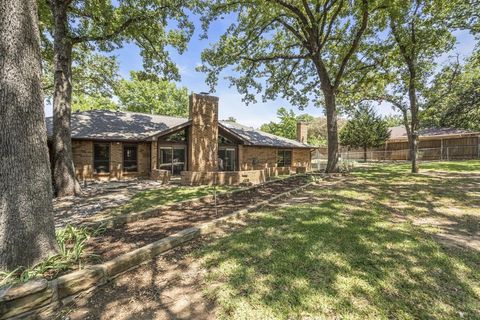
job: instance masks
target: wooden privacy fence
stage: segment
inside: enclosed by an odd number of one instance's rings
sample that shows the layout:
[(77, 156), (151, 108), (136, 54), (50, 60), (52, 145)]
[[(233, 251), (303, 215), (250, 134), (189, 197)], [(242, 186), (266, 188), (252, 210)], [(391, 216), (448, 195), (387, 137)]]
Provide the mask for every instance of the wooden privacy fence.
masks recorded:
[[(476, 144), (477, 145), (466, 145), (431, 148), (418, 148), (418, 159), (421, 161), (427, 161), (442, 160), (446, 161), (455, 160), (459, 160), (480, 159), (480, 145)], [(366, 155), (366, 161), (407, 161), (411, 159), (409, 149), (388, 150), (390, 149), (380, 150), (367, 150)], [(340, 160), (365, 161), (365, 155), (364, 151), (356, 150), (346, 150), (342, 148), (339, 155)], [(326, 150), (319, 149), (319, 150), (312, 153), (312, 166), (321, 163), (327, 159), (327, 155)]]

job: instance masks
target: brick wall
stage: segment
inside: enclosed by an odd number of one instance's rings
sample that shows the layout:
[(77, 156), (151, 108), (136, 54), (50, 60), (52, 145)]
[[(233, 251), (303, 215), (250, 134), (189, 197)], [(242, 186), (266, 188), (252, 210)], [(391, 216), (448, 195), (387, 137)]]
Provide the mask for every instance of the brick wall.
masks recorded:
[(80, 181), (90, 179), (92, 179), (93, 175), (93, 145), (92, 141), (72, 141), (72, 148), (73, 158), (76, 174)]
[(257, 170), (239, 171), (215, 172), (200, 172), (184, 171), (181, 175), (181, 181), (182, 185), (233, 185), (244, 184), (249, 185), (258, 184), (266, 181), (271, 177), (281, 175), (285, 175), (293, 173), (288, 166), (283, 168), (269, 168)]
[(133, 172), (129, 173), (123, 172), (123, 142), (107, 142), (110, 146), (110, 172), (103, 174), (94, 174), (93, 169), (93, 141), (86, 141), (74, 140), (72, 143), (73, 161), (75, 166), (76, 174), (80, 181), (95, 179), (103, 180), (118, 179), (118, 180), (139, 177), (148, 177), (150, 174), (151, 152), (150, 143), (138, 143), (138, 172)]
[[(277, 166), (277, 155), (279, 148), (273, 147), (239, 146), (239, 164), (240, 170), (256, 170), (268, 168), (272, 168)], [(310, 168), (310, 149), (305, 149), (292, 149), (292, 168), (301, 167), (305, 167)]]

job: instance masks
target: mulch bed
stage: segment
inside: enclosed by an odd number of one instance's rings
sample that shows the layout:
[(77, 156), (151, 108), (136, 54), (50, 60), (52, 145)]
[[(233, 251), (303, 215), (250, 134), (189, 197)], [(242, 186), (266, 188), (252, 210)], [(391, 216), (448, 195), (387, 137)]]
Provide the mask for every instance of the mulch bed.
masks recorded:
[(148, 244), (179, 231), (193, 226), (197, 224), (215, 219), (255, 203), (269, 199), (273, 196), (287, 191), (305, 184), (308, 182), (306, 177), (300, 176), (270, 183), (251, 190), (236, 193), (230, 197), (226, 197), (218, 196), (216, 209), (214, 203), (206, 203), (196, 204), (179, 208), (174, 207), (159, 216), (122, 225), (116, 228), (108, 229), (102, 235), (90, 239), (86, 249), (88, 253), (93, 253), (100, 256), (103, 261), (109, 260), (119, 255)]

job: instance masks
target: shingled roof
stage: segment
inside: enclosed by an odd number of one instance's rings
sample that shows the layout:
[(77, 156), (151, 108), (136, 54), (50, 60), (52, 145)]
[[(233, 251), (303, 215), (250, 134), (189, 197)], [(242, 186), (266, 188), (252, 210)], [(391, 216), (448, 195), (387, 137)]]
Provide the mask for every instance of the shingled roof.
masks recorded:
[[(72, 113), (71, 119), (72, 139), (95, 140), (140, 141), (148, 139), (163, 132), (181, 128), (190, 125), (189, 119), (185, 118), (130, 112), (125, 112), (106, 110), (92, 110)], [(309, 148), (309, 145), (293, 140), (281, 137), (260, 131), (250, 127), (227, 121), (219, 121), (220, 128), (236, 136), (247, 145), (280, 147), (283, 148)], [(46, 120), (48, 135), (50, 138), (53, 134), (52, 118), (48, 117)]]
[[(476, 134), (480, 134), (479, 132), (475, 132), (470, 130), (454, 128), (427, 128), (419, 130), (419, 136), (424, 138), (431, 137), (441, 137), (456, 136)], [(398, 126), (389, 128), (391, 133), (389, 140), (404, 140), (408, 139), (406, 130), (404, 126)]]

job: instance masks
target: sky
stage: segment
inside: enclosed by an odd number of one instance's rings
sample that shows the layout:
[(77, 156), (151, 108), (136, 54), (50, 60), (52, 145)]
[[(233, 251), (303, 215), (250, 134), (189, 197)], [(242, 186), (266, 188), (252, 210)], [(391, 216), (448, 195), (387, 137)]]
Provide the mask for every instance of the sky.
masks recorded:
[[(221, 74), (214, 95), (219, 96), (219, 119), (225, 119), (233, 116), (239, 123), (258, 128), (261, 124), (273, 121), (277, 121), (276, 112), (281, 106), (291, 110), (298, 114), (307, 113), (313, 116), (323, 116), (323, 109), (312, 106), (300, 110), (285, 100), (281, 98), (263, 103), (259, 95), (258, 99), (259, 103), (246, 105), (242, 101), (242, 97), (234, 87), (229, 87), (228, 81), (221, 78), (231, 75), (231, 71), (226, 71)], [(194, 69), (201, 63), (201, 52), (211, 44), (215, 42), (231, 22), (228, 18), (216, 22), (209, 28), (208, 39), (200, 39), (201, 28), (198, 17), (192, 15), (192, 19), (195, 24), (196, 30), (189, 43), (187, 51), (180, 55), (172, 50), (171, 54), (172, 60), (177, 64), (182, 78), (178, 85), (187, 87), (190, 92), (208, 92), (210, 88), (205, 83), (206, 75)], [(133, 44), (129, 43), (122, 48), (111, 53), (117, 56), (120, 68), (120, 75), (125, 78), (129, 78), (129, 71), (134, 70), (142, 70), (142, 59), (139, 53), (139, 48)], [(449, 56), (457, 52), (463, 57), (468, 56), (473, 50), (475, 46), (474, 38), (466, 31), (455, 32), (457, 39), (457, 45), (454, 51), (441, 57), (440, 62), (446, 62)], [(387, 103), (376, 106), (377, 112), (383, 115), (396, 114)], [(46, 116), (52, 116), (52, 105), (46, 105)]]

